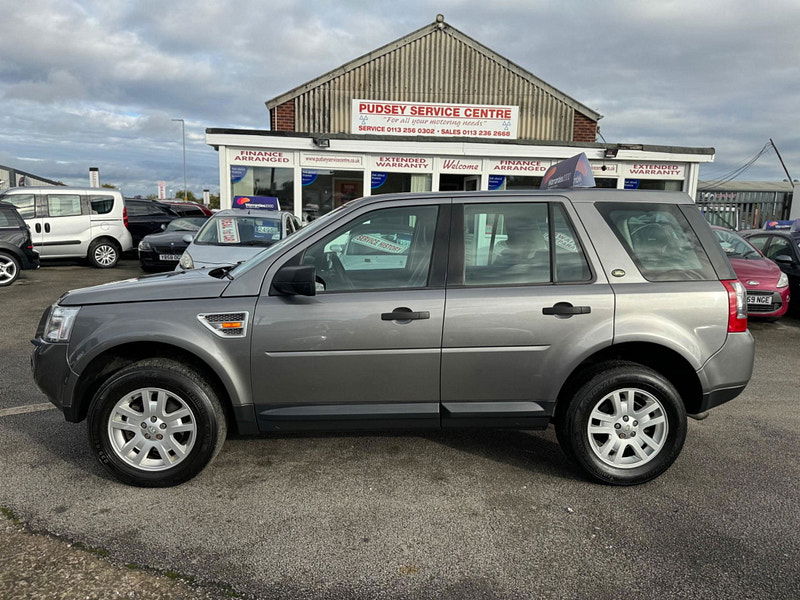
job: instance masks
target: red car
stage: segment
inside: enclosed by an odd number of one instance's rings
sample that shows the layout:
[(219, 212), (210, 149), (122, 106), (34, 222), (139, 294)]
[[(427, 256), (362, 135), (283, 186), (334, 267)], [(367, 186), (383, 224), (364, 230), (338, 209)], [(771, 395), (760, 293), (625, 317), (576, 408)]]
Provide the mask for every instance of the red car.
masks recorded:
[(160, 202), (168, 205), (182, 217), (200, 217), (205, 216), (209, 217), (213, 215), (213, 212), (206, 206), (197, 202), (177, 200), (160, 200)]
[(733, 231), (720, 227), (712, 227), (739, 280), (747, 289), (748, 316), (776, 319), (787, 313), (790, 298), (788, 277), (773, 261), (767, 258), (749, 242)]

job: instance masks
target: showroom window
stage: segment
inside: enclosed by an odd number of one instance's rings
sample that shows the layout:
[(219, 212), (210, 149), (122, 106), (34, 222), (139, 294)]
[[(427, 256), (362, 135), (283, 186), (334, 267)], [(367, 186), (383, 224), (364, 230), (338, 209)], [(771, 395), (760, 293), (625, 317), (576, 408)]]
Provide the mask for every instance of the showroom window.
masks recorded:
[(230, 165), (230, 177), (232, 193), (231, 197), (232, 201), (238, 196), (253, 196), (274, 197), (278, 198), (281, 210), (294, 212), (294, 168), (258, 167), (238, 165)]
[(378, 172), (375, 171), (371, 173), (371, 195), (407, 192), (425, 192), (431, 190), (431, 174), (425, 174)]
[(312, 169), (302, 169), (302, 210), (307, 220), (312, 220), (337, 208), (349, 201), (363, 196), (363, 171)]
[(532, 176), (500, 175), (493, 174), (489, 176), (489, 190), (530, 190), (539, 189), (542, 181), (542, 177)]
[(683, 180), (666, 180), (644, 179), (629, 179), (625, 179), (625, 189), (655, 190), (674, 191), (683, 191)]

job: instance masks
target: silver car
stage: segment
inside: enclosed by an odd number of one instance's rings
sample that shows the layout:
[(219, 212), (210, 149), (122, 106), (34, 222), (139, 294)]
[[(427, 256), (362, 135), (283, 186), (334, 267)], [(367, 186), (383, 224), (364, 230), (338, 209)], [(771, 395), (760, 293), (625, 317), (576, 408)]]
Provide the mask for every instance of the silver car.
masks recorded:
[(195, 235), (187, 234), (184, 239), (189, 245), (182, 255), (176, 270), (185, 270), (199, 268), (214, 268), (233, 265), (248, 260), (269, 246), (300, 229), (300, 221), (289, 211), (274, 211), (258, 209), (229, 209), (216, 212)]
[(622, 485), (642, 483), (660, 475), (677, 459), (687, 434), (687, 415), (704, 412), (741, 394), (753, 373), (754, 343), (747, 329), (745, 294), (707, 223), (687, 195), (670, 192), (586, 190), (581, 191), (428, 193), (373, 196), (348, 203), (236, 267), (186, 271), (72, 291), (47, 310), (36, 333), (33, 366), (36, 383), (71, 422), (87, 419), (91, 446), (101, 463), (121, 481), (138, 486), (167, 486), (184, 482), (200, 472), (220, 449), (229, 429), (244, 434), (294, 430), (490, 428), (543, 429), (552, 423), (565, 453), (594, 481)]

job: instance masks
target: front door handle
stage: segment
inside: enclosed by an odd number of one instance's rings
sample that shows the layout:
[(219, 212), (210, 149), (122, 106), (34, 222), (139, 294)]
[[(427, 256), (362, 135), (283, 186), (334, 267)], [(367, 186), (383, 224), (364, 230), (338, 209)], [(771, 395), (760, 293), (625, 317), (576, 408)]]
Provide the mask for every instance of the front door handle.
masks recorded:
[(430, 315), (429, 311), (413, 311), (406, 307), (399, 307), (390, 312), (381, 314), (381, 320), (388, 321), (404, 321), (429, 319)]
[(568, 317), (577, 314), (587, 314), (591, 313), (591, 307), (587, 306), (574, 306), (570, 303), (566, 302), (559, 302), (550, 307), (546, 307), (541, 310), (544, 315), (564, 316)]
[(35, 230), (37, 233), (41, 233), (42, 228), (40, 223), (36, 223), (35, 226)]

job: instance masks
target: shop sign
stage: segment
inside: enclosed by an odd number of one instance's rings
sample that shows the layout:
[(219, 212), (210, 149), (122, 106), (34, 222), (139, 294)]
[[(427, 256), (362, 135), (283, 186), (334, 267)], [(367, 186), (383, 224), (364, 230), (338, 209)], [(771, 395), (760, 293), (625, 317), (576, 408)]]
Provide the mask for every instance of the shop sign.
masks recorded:
[(551, 163), (550, 161), (536, 160), (500, 159), (487, 159), (486, 170), (494, 173), (498, 173), (514, 175), (529, 175), (536, 176), (543, 175), (547, 170)]
[(351, 133), (384, 136), (482, 137), (493, 139), (517, 139), (519, 106), (402, 102), (386, 100), (373, 100), (353, 99), (351, 114)]
[(623, 175), (634, 178), (655, 179), (684, 179), (685, 167), (683, 164), (666, 163), (628, 163), (621, 166)]
[(634, 190), (639, 189), (640, 183), (640, 179), (634, 179), (626, 178), (624, 182), (624, 189), (629, 190)]
[(444, 173), (473, 173), (477, 174), (481, 173), (482, 167), (482, 161), (478, 160), (458, 158), (440, 158), (438, 164), (439, 166), (438, 171)]
[(378, 189), (386, 183), (388, 176), (388, 172), (379, 172), (373, 171), (371, 175), (371, 189)]
[(372, 156), (372, 168), (379, 171), (412, 172), (429, 172), (433, 170), (433, 161), (430, 157), (410, 156)]
[(614, 163), (591, 163), (592, 172), (596, 176), (602, 177), (612, 175), (618, 175), (618, 165)]
[(316, 181), (318, 174), (316, 171), (308, 169), (302, 169), (301, 180), (302, 186), (307, 186), (312, 184)]
[(332, 169), (359, 169), (363, 168), (364, 164), (363, 156), (357, 155), (347, 155), (332, 153), (324, 154), (301, 153), (301, 163), (303, 166)]
[(230, 177), (231, 183), (237, 183), (243, 180), (246, 175), (248, 171), (248, 167), (239, 165), (230, 165)]
[(497, 190), (502, 188), (506, 180), (506, 176), (502, 175), (489, 175), (488, 180), (488, 188), (491, 192), (491, 190)]
[(274, 150), (242, 149), (228, 148), (228, 155), (230, 165), (237, 164), (245, 164), (265, 166), (283, 166), (285, 167), (294, 165), (294, 153)]

